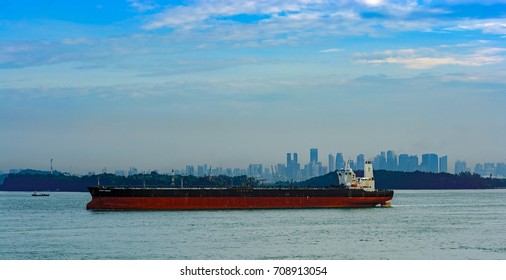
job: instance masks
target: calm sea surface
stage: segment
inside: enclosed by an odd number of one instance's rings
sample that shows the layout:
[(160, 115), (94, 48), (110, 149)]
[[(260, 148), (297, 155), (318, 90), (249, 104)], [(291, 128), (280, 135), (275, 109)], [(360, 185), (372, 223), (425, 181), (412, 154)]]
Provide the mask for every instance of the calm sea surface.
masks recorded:
[(85, 210), (85, 205), (92, 197), (87, 193), (50, 193), (50, 197), (33, 197), (28, 192), (0, 192), (0, 259), (342, 259), (506, 259), (506, 190), (463, 190), (459, 191), (396, 191), (391, 208), (343, 209), (256, 210), (200, 211), (156, 211), (106, 212)]

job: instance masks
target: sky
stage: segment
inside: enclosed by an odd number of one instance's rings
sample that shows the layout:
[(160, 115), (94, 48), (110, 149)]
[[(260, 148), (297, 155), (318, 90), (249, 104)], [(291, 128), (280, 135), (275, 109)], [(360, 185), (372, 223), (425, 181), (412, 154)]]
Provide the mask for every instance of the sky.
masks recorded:
[(51, 157), (55, 169), (73, 173), (103, 170), (122, 170), (134, 166), (141, 170), (168, 170), (204, 163), (214, 166), (246, 168), (249, 163), (275, 164), (285, 162), (286, 152), (298, 152), (302, 165), (309, 160), (309, 148), (318, 148), (321, 161), (327, 166), (327, 154), (339, 152), (352, 159), (361, 152), (370, 160), (381, 151), (393, 150), (397, 153), (448, 155), (451, 171), (455, 160), (466, 160), (471, 169), (476, 162), (506, 162), (506, 1), (473, 1), (299, 0), (220, 1), (212, 0), (168, 1), (149, 0), (79, 1), (56, 0), (0, 0), (0, 170), (6, 172), (11, 168), (48, 170)]

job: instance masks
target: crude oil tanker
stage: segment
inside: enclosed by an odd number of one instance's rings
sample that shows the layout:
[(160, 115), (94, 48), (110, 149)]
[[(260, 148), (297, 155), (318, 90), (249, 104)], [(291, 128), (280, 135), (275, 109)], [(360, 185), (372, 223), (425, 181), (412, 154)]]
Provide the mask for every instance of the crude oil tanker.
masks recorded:
[(173, 187), (137, 187), (103, 186), (99, 185), (88, 188), (92, 197), (86, 208), (90, 210), (182, 210), (227, 209), (260, 209), (283, 208), (340, 208), (384, 206), (389, 206), (394, 192), (390, 190), (375, 190), (372, 165), (369, 161), (365, 163), (364, 177), (357, 177), (347, 162), (346, 168), (338, 171), (338, 184), (326, 187), (295, 187), (291, 186), (271, 187), (244, 186), (238, 187), (201, 187), (197, 186)]

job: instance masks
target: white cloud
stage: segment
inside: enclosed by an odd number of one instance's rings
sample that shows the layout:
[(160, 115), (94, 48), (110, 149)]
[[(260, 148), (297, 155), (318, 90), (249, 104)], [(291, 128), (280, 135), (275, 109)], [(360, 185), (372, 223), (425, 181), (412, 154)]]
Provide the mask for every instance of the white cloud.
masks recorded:
[(92, 44), (92, 41), (90, 39), (84, 38), (64, 38), (66, 39), (62, 39), (61, 42), (64, 45), (88, 45)]
[(176, 28), (186, 28), (191, 27), (195, 23), (201, 23), (206, 20), (214, 18), (226, 17), (230, 16), (246, 14), (251, 15), (274, 15), (283, 12), (299, 12), (315, 4), (320, 4), (325, 1), (319, 0), (302, 0), (286, 2), (281, 0), (273, 1), (268, 1), (264, 0), (260, 1), (221, 1), (209, 0), (207, 1), (197, 1), (194, 5), (180, 6), (169, 8), (154, 17), (149, 23), (144, 26), (147, 29), (153, 29), (165, 27)]
[(427, 69), (439, 66), (453, 65), (466, 66), (482, 66), (492, 64), (500, 63), (504, 61), (504, 56), (500, 55), (500, 53), (506, 52), (506, 48), (480, 48), (474, 49), (471, 53), (459, 54), (441, 53), (433, 49), (411, 49), (389, 50), (380, 52), (366, 53), (355, 53), (358, 63), (374, 64), (378, 65), (385, 64), (399, 64), (409, 69)]
[(491, 19), (469, 20), (460, 21), (454, 26), (448, 27), (447, 30), (463, 31), (476, 30), (480, 30), (484, 33), (493, 34), (497, 34), (506, 35), (506, 18), (495, 18)]
[(378, 6), (382, 5), (387, 1), (383, 0), (358, 0), (359, 3), (362, 3), (369, 6)]
[(159, 5), (153, 1), (149, 0), (127, 0), (127, 1), (130, 5), (132, 7), (136, 9), (140, 12), (144, 12), (156, 9), (160, 6)]
[(360, 18), (359, 13), (370, 10), (377, 12), (387, 14), (394, 17), (401, 17), (417, 11), (440, 13), (440, 9), (433, 9), (429, 7), (424, 7), (420, 5), (415, 1), (410, 0), (396, 1), (374, 0), (364, 0), (352, 1), (346, 0), (336, 1), (314, 0), (302, 0), (286, 1), (280, 0), (236, 1), (200, 0), (184, 6), (168, 7), (162, 12), (152, 17), (144, 27), (147, 29), (167, 28), (186, 29), (209, 25), (203, 23), (209, 20), (238, 15), (263, 15), (275, 18), (285, 18), (298, 20), (302, 17), (310, 16), (314, 20), (319, 20), (326, 19), (339, 13), (340, 18), (345, 18), (355, 20)]
[[(239, 1), (197, 0), (184, 5), (167, 7), (162, 12), (149, 16), (145, 21), (143, 28), (150, 30), (164, 28), (170, 28), (176, 33), (188, 35), (188, 37), (195, 37), (196, 33), (203, 31), (211, 38), (228, 41), (223, 36), (232, 40), (231, 33), (240, 40), (247, 40), (236, 44), (245, 46), (258, 45), (259, 41), (270, 40), (288, 40), (283, 35), (290, 34), (290, 43), (294, 38), (302, 41), (305, 37), (362, 35), (379, 36), (393, 32), (401, 32), (420, 31), (427, 32), (479, 30), (488, 33), (503, 33), (503, 20), (475, 21), (464, 21), (460, 19), (438, 18), (439, 15), (450, 12), (444, 9), (432, 7), (426, 3), (412, 0), (386, 1), (378, 0), (345, 0), (335, 1), (313, 0), (303, 0), (285, 1), (279, 0)], [(245, 15), (254, 16), (249, 20), (239, 17)], [(366, 17), (367, 12), (378, 16)]]
[(328, 49), (320, 50), (321, 53), (331, 53), (338, 52), (342, 51), (342, 49), (336, 48), (331, 48), (333, 49)]

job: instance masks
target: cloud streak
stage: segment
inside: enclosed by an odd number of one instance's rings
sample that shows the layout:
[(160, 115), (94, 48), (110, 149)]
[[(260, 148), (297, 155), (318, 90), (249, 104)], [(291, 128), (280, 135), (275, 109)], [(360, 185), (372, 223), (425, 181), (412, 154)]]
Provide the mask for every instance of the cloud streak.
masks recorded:
[(256, 1), (220, 1), (208, 0), (206, 1), (196, 1), (193, 5), (181, 6), (167, 8), (162, 12), (154, 16), (144, 27), (147, 29), (155, 29), (164, 27), (188, 29), (195, 28), (200, 24), (210, 19), (217, 19), (230, 16), (241, 15), (268, 15), (273, 16), (280, 13), (293, 13), (303, 11), (315, 5), (324, 3), (324, 0), (307, 0), (283, 1), (279, 0), (269, 1), (264, 0)]
[[(451, 32), (477, 32), (493, 35), (506, 35), (506, 18), (475, 19), (456, 15), (451, 6), (460, 4), (455, 2), (448, 6), (431, 5), (430, 1), (421, 1), (402, 0), (398, 1), (364, 0), (351, 1), (347, 0), (335, 1), (310, 0), (284, 1), (235, 1), (195, 0), (184, 5), (167, 7), (161, 12), (145, 17), (144, 29), (148, 31), (160, 30), (174, 34), (182, 38), (193, 38), (197, 41), (210, 41), (231, 42), (234, 47), (254, 47), (301, 44), (308, 38), (317, 38), (361, 36), (383, 37), (402, 32), (424, 32), (428, 33)], [(450, 63), (450, 60), (427, 60), (426, 64)]]
[(342, 49), (336, 48), (331, 48), (333, 49), (328, 49), (320, 50), (320, 53), (333, 53), (342, 51)]
[(148, 11), (153, 10), (159, 8), (159, 6), (156, 2), (149, 0), (127, 0), (131, 7), (135, 8), (137, 10), (142, 13)]
[(486, 48), (478, 48), (467, 54), (451, 54), (438, 51), (434, 49), (408, 49), (388, 50), (379, 52), (363, 53), (355, 53), (354, 55), (357, 62), (361, 63), (377, 65), (392, 64), (399, 64), (409, 69), (428, 69), (440, 66), (481, 66), (500, 63), (505, 60), (502, 53), (506, 52), (506, 48), (496, 48), (488, 47)]

